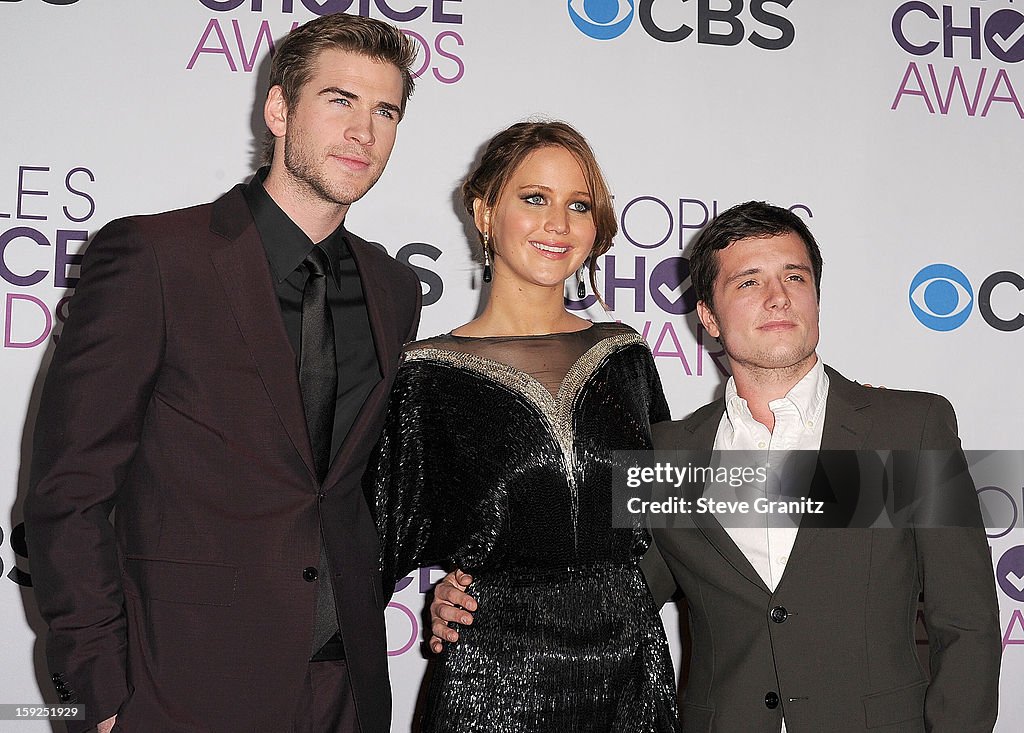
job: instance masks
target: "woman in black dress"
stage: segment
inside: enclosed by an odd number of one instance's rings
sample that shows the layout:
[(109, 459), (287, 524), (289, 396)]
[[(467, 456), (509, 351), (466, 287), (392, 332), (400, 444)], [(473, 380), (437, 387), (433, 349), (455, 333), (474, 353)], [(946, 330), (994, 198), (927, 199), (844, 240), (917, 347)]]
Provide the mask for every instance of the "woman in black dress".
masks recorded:
[(651, 353), (641, 337), (626, 325), (585, 321), (564, 310), (565, 281), (584, 289), (583, 267), (590, 269), (610, 245), (617, 228), (608, 190), (587, 142), (564, 123), (519, 123), (495, 136), (463, 188), (465, 203), (479, 230), (491, 292), (482, 315), (451, 333), (409, 345), (396, 380), (383, 435), (366, 479), (381, 538), (384, 585), (389, 595), (396, 581), (417, 567), (441, 562), (473, 573), (472, 592), (480, 604), (473, 623), (440, 659), (431, 681), (422, 730), (496, 733), (594, 731), (637, 733), (677, 731), (674, 678), (662, 624), (637, 565), (650, 541), (642, 527), (612, 528), (612, 451), (650, 448), (650, 424), (670, 416)]

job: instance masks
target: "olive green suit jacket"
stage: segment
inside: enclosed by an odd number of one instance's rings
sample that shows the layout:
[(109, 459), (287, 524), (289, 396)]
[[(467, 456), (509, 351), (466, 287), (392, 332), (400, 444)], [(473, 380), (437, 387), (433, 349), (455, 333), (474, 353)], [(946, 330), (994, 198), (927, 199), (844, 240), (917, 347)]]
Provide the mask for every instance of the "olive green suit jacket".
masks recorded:
[[(644, 560), (644, 569), (655, 598), (662, 603), (680, 588), (687, 599), (693, 644), (688, 682), (682, 699), (684, 733), (779, 733), (784, 715), (788, 733), (856, 732), (891, 733), (971, 733), (991, 730), (995, 723), (1001, 646), (993, 570), (984, 529), (963, 527), (916, 529), (835, 529), (801, 526), (780, 583), (772, 593), (717, 520), (687, 518), (668, 529), (653, 529), (653, 547)], [(864, 388), (826, 367), (830, 382), (821, 450), (944, 450), (962, 458), (953, 407), (939, 395)], [(655, 448), (711, 451), (725, 407), (721, 399), (702, 408), (686, 419), (653, 426)], [(920, 664), (914, 635), (921, 591), (929, 643), (930, 675)], [(968, 480), (969, 503), (978, 505)]]

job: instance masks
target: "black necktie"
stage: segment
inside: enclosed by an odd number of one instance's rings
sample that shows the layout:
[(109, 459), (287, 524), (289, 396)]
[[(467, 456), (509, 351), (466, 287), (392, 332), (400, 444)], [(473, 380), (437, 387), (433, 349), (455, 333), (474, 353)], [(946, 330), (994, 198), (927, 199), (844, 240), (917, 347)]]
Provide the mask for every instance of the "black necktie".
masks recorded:
[[(299, 378), (308, 430), (311, 443), (318, 481), (323, 482), (330, 463), (332, 437), (337, 391), (337, 367), (333, 318), (327, 299), (327, 277), (330, 272), (329, 257), (321, 247), (315, 246), (303, 262), (308, 274), (302, 297), (302, 309)], [(321, 538), (318, 583), (314, 617), (313, 648), (314, 658), (338, 631), (338, 625), (329, 566)]]
[(309, 273), (303, 293), (302, 306), (299, 378), (305, 413), (318, 480), (323, 481), (330, 463), (331, 448), (338, 379), (333, 320), (327, 299), (327, 276), (330, 272), (328, 255), (321, 247), (315, 246), (303, 263)]

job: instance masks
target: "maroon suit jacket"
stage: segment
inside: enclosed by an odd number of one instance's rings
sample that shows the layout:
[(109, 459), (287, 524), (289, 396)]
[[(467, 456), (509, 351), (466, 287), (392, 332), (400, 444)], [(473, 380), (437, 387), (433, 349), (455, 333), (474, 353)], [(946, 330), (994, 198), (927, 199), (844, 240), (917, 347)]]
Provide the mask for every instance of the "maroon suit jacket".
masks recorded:
[(335, 580), (336, 601), (362, 733), (386, 733), (390, 724), (390, 694), (377, 537), (359, 482), (377, 437), (403, 343), (414, 337), (418, 323), (420, 286), (414, 273), (365, 241), (350, 236), (351, 250), (361, 277), (381, 375), (341, 447), (321, 491), (315, 473), (293, 353), (284, 328), (264, 249), (239, 186), (210, 205), (113, 221), (98, 234), (86, 253), (76, 294), (42, 392), (25, 514), (36, 599), (50, 628), (46, 656), (61, 699), (85, 704), (88, 721), (68, 726), (77, 733), (116, 713), (121, 731), (241, 733), (286, 730), (291, 723), (310, 657), (316, 582), (305, 569), (318, 567), (321, 532)]

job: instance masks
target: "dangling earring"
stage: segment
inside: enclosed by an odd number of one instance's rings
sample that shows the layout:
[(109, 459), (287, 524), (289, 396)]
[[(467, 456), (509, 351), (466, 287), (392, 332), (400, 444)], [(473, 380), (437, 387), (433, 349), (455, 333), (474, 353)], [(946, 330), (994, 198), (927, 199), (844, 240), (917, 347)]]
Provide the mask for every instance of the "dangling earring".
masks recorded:
[(585, 278), (585, 265), (582, 264), (578, 272), (578, 282), (577, 295), (579, 300), (583, 300), (586, 295)]
[(483, 275), (483, 281), (486, 283), (490, 283), (492, 279), (492, 273), (489, 254), (489, 234), (486, 230), (483, 235), (484, 262)]

